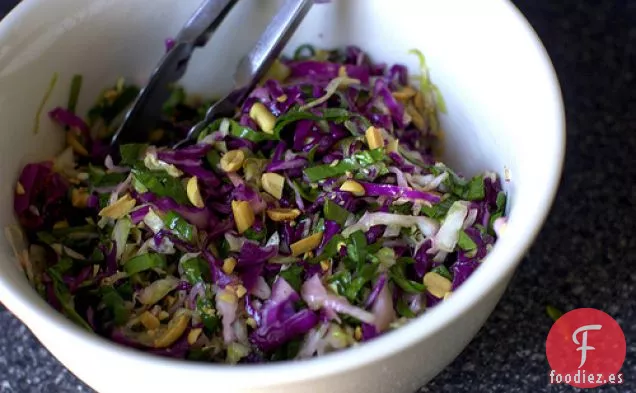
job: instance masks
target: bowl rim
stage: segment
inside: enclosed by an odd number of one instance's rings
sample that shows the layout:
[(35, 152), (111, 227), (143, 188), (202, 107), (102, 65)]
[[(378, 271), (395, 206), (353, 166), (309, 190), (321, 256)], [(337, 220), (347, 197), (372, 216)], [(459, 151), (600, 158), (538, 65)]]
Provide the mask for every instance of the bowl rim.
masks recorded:
[[(102, 337), (82, 329), (54, 310), (41, 298), (35, 303), (13, 283), (0, 276), (0, 294), (8, 309), (20, 319), (38, 336), (42, 326), (75, 338), (78, 345), (86, 345), (115, 357), (126, 357), (130, 361), (148, 367), (177, 369), (192, 375), (205, 373), (205, 377), (241, 378), (249, 374), (252, 386), (264, 386), (301, 380), (313, 380), (349, 371), (387, 358), (413, 345), (427, 336), (449, 325), (472, 307), (514, 271), (541, 228), (553, 203), (561, 176), (565, 152), (565, 113), (558, 79), (548, 54), (537, 34), (519, 10), (508, 0), (494, 0), (500, 3), (532, 39), (535, 51), (539, 53), (538, 64), (542, 67), (540, 71), (549, 82), (551, 99), (556, 107), (555, 116), (551, 121), (555, 129), (551, 159), (554, 164), (545, 179), (545, 190), (537, 204), (538, 208), (526, 224), (515, 234), (515, 238), (499, 241), (483, 262), (484, 266), (479, 269), (444, 304), (434, 308), (400, 328), (389, 332), (363, 345), (301, 361), (230, 366), (224, 364), (191, 362), (178, 359), (164, 358), (120, 345)], [(39, 5), (48, 0), (33, 0), (19, 3), (0, 23), (0, 37), (5, 37), (10, 29), (21, 23), (32, 14)], [(489, 269), (488, 261), (494, 259), (505, 260), (504, 269)]]

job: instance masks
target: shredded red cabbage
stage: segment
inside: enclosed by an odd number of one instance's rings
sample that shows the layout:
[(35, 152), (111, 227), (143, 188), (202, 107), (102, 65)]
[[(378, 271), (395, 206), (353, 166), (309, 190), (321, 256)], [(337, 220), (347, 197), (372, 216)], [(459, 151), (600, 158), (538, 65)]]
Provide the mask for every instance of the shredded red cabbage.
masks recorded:
[[(53, 162), (26, 164), (15, 187), (14, 209), (32, 247), (28, 257), (34, 285), (55, 308), (80, 325), (118, 343), (162, 356), (227, 363), (258, 363), (316, 356), (368, 341), (398, 327), (444, 301), (477, 269), (493, 246), (504, 221), (506, 198), (497, 175), (488, 172), (466, 179), (436, 160), (432, 153), (440, 133), (437, 112), (443, 109), (429, 79), (416, 87), (405, 66), (374, 63), (359, 47), (328, 51), (302, 45), (291, 58), (281, 58), (268, 74), (271, 78), (255, 88), (233, 118), (215, 120), (192, 145), (174, 150), (168, 147), (202, 117), (211, 102), (186, 99), (184, 90), (176, 87), (153, 136), (146, 144), (122, 145), (119, 152), (108, 151), (106, 130), (131, 100), (126, 95), (139, 90), (120, 81), (105, 91), (85, 120), (63, 107), (48, 113), (67, 133), (68, 150)], [(168, 38), (165, 49), (170, 50), (176, 42)]]

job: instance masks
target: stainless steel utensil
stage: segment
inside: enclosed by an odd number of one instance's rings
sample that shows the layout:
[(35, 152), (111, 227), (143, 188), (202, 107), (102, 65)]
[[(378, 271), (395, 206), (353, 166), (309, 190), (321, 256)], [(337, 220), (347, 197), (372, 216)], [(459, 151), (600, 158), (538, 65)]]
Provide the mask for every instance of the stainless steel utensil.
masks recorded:
[[(202, 5), (179, 35), (175, 46), (164, 58), (154, 73), (150, 83), (141, 93), (122, 125), (112, 139), (111, 146), (116, 146), (120, 141), (144, 141), (159, 117), (162, 105), (169, 96), (169, 85), (157, 86), (157, 84), (166, 82), (173, 83), (183, 76), (188, 61), (195, 47), (206, 43), (212, 33), (237, 1), (208, 1)], [(249, 93), (265, 74), (282, 50), (312, 6), (315, 0), (286, 0), (254, 47), (239, 63), (234, 74), (234, 88), (230, 93), (209, 108), (204, 119), (190, 129), (185, 138), (174, 145), (174, 147), (182, 146), (196, 139), (200, 132), (216, 118), (223, 116), (233, 116), (236, 110), (243, 102)], [(180, 37), (185, 43), (179, 51), (174, 50), (180, 45)], [(198, 36), (193, 32), (195, 24), (201, 32)], [(205, 21), (212, 21), (208, 28), (202, 29)], [(192, 27), (189, 33), (183, 33), (188, 26)], [(155, 92), (160, 89), (162, 95), (155, 96)], [(208, 6), (208, 12), (201, 12), (206, 5)], [(215, 3), (215, 8), (206, 3)], [(224, 8), (218, 3), (224, 3)]]
[(185, 74), (190, 57), (196, 48), (204, 46), (234, 6), (238, 0), (205, 0), (186, 23), (175, 38), (173, 47), (169, 49), (153, 72), (147, 85), (142, 89), (125, 117), (123, 122), (111, 139), (111, 147), (115, 147), (119, 143), (146, 141), (154, 125), (158, 122), (163, 103), (169, 98), (172, 86)]
[(249, 93), (265, 74), (271, 66), (308, 12), (315, 0), (286, 0), (254, 47), (239, 63), (234, 74), (234, 90), (209, 108), (204, 119), (190, 129), (185, 139), (177, 143), (175, 147), (181, 146), (197, 138), (198, 134), (217, 117), (234, 115), (235, 110), (243, 103)]

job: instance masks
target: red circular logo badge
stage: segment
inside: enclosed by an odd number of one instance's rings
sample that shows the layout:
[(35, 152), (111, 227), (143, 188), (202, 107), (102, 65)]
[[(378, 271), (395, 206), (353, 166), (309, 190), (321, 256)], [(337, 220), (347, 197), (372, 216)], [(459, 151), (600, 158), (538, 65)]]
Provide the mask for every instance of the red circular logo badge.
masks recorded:
[(626, 343), (624, 333), (616, 321), (606, 313), (596, 309), (588, 308), (582, 308), (573, 310), (565, 314), (556, 321), (550, 330), (546, 343), (546, 352), (548, 361), (551, 367), (549, 378), (550, 383), (559, 384), (568, 384), (575, 387), (584, 388), (592, 388), (607, 384), (623, 384), (623, 375), (619, 373), (626, 356)]

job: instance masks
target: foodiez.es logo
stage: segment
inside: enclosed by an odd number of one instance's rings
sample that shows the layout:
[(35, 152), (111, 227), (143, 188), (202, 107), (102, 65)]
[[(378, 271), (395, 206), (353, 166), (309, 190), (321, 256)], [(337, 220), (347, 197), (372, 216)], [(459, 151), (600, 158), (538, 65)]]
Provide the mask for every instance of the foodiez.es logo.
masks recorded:
[(560, 384), (565, 383), (575, 387), (584, 388), (597, 387), (606, 384), (623, 384), (623, 374), (619, 372), (626, 357), (626, 343), (623, 331), (615, 320), (607, 314), (599, 310), (587, 308), (573, 310), (565, 314), (557, 320), (550, 330), (546, 343), (546, 353), (551, 369), (549, 376), (549, 384)]

